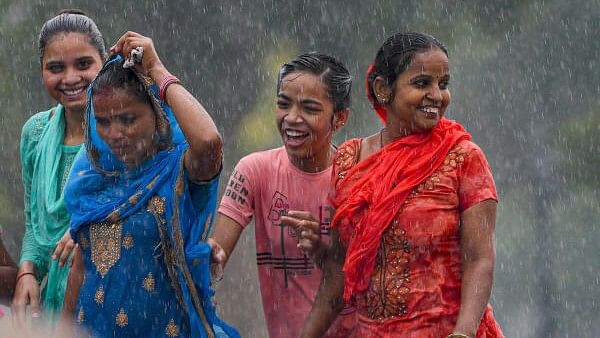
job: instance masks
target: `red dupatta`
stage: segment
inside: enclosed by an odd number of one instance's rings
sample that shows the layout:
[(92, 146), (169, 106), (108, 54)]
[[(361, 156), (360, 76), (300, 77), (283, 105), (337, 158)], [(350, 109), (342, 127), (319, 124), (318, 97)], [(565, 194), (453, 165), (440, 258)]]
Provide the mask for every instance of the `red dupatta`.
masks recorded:
[[(349, 302), (354, 294), (367, 290), (371, 275), (375, 268), (375, 259), (383, 235), (411, 192), (431, 175), (440, 167), (449, 151), (460, 141), (472, 139), (470, 135), (458, 122), (442, 118), (429, 133), (415, 134), (400, 138), (388, 144), (379, 151), (355, 165), (350, 169), (344, 179), (340, 181), (340, 186), (351, 184), (342, 190), (348, 193), (339, 193), (341, 189), (336, 189), (335, 203), (337, 210), (332, 223), (332, 227), (337, 227), (341, 237), (348, 245), (344, 267), (345, 278), (344, 293), (344, 300)], [(386, 117), (385, 108), (377, 103), (367, 90), (368, 96), (380, 118), (385, 121)]]

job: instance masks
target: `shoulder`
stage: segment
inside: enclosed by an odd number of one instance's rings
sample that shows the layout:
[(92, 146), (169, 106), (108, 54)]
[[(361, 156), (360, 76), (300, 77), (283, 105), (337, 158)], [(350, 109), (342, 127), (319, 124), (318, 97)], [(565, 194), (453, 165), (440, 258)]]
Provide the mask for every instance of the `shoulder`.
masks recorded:
[(283, 156), (287, 156), (285, 148), (281, 147), (279, 148), (271, 149), (252, 153), (245, 156), (241, 159), (236, 166), (238, 168), (252, 169), (261, 171), (268, 170), (273, 167), (277, 167)]
[(38, 139), (43, 131), (49, 120), (50, 114), (54, 108), (46, 111), (39, 112), (35, 114), (28, 119), (23, 126), (22, 131), (21, 138), (25, 140)]
[(468, 153), (475, 151), (482, 152), (481, 148), (475, 143), (473, 141), (469, 140), (463, 140), (459, 142), (458, 141), (457, 147), (461, 148), (462, 149)]
[(478, 160), (487, 163), (486, 157), (482, 149), (475, 143), (470, 140), (464, 140), (459, 142), (451, 152), (456, 154), (458, 156), (463, 156), (465, 161), (469, 161)]
[(357, 163), (360, 155), (360, 147), (362, 139), (358, 138), (354, 138), (346, 141), (338, 148), (334, 157), (333, 164), (333, 175), (337, 175), (341, 178), (344, 178), (348, 170)]

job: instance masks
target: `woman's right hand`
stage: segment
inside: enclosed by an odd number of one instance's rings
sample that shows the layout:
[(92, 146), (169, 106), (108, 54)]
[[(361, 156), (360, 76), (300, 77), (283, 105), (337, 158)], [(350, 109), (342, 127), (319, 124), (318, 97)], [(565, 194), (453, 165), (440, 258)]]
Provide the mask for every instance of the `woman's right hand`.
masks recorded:
[(63, 267), (67, 260), (70, 256), (76, 245), (72, 239), (70, 235), (70, 231), (67, 230), (61, 239), (57, 243), (54, 251), (51, 257), (53, 261), (58, 259), (59, 267)]
[(21, 328), (25, 326), (26, 320), (26, 309), (27, 305), (30, 305), (30, 313), (32, 319), (37, 319), (41, 317), (40, 298), (40, 289), (36, 278), (35, 273), (31, 274), (21, 275), (26, 272), (20, 271), (16, 276), (21, 276), (18, 280), (16, 285), (15, 292), (11, 306), (13, 322), (17, 328)]

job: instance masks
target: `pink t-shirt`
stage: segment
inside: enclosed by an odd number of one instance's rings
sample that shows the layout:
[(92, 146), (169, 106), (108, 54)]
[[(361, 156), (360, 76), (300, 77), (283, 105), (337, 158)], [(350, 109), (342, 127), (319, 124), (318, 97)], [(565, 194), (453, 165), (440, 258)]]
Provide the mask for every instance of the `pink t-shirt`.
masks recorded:
[[(327, 198), (331, 176), (331, 167), (324, 171), (316, 173), (305, 173), (291, 164), (284, 147), (253, 153), (241, 159), (232, 173), (218, 211), (234, 220), (244, 227), (250, 223), (253, 217), (255, 222), (256, 246), (258, 270), (262, 300), (268, 331), (271, 338), (297, 337), (300, 333), (303, 323), (311, 308), (315, 296), (320, 284), (321, 272), (312, 261), (297, 248), (298, 241), (293, 229), (280, 226), (280, 213), (290, 210), (303, 210), (309, 212), (320, 221), (322, 235), (328, 236), (329, 226), (333, 216), (333, 210)], [(325, 337), (348, 337), (355, 323), (354, 308), (345, 308)]]

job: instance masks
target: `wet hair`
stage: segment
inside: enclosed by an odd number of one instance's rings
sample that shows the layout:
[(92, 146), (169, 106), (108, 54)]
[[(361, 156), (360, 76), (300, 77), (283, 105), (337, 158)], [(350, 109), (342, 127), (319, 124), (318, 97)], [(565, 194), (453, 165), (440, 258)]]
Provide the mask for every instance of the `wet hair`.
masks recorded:
[(152, 106), (152, 103), (146, 87), (139, 77), (135, 73), (131, 68), (123, 68), (124, 58), (119, 59), (105, 66), (100, 72), (92, 84), (92, 89), (96, 96), (97, 95), (107, 91), (118, 90), (124, 90), (127, 94), (142, 103), (146, 103)]
[(322, 81), (327, 88), (328, 94), (334, 104), (334, 112), (338, 112), (349, 107), (351, 103), (351, 94), (352, 79), (347, 68), (339, 61), (331, 56), (315, 52), (309, 52), (298, 56), (288, 63), (281, 66), (277, 84), (277, 94), (280, 91), (282, 80), (291, 73), (298, 72), (306, 72), (320, 76)]
[(441, 49), (448, 57), (448, 52), (445, 46), (433, 36), (422, 33), (409, 32), (405, 33), (397, 33), (388, 38), (379, 49), (373, 63), (373, 70), (367, 75), (368, 91), (368, 95), (373, 99), (376, 97), (373, 89), (373, 83), (376, 77), (381, 76), (389, 87), (392, 87), (399, 75), (405, 71), (413, 60), (417, 53), (426, 51), (434, 48)]
[(86, 15), (83, 11), (75, 9), (66, 9), (59, 12), (59, 14), (45, 22), (41, 29), (38, 41), (38, 45), (40, 56), (40, 61), (42, 61), (46, 47), (51, 40), (57, 35), (63, 33), (80, 33), (84, 34), (89, 38), (89, 42), (98, 52), (103, 59), (106, 55), (106, 51), (104, 39), (102, 35), (93, 20)]

